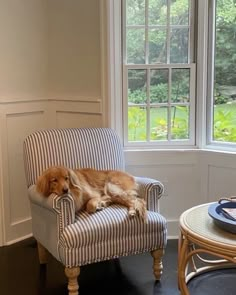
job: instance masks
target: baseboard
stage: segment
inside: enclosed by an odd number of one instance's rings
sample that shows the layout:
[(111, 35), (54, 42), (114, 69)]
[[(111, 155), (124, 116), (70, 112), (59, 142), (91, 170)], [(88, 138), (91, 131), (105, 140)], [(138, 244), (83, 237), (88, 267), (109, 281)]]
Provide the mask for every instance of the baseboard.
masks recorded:
[(24, 240), (32, 237), (33, 236), (32, 232), (31, 234), (26, 235), (13, 240), (7, 242), (6, 245), (8, 246)]
[(179, 235), (179, 221), (178, 219), (176, 220), (167, 220), (167, 235), (168, 239), (178, 239)]

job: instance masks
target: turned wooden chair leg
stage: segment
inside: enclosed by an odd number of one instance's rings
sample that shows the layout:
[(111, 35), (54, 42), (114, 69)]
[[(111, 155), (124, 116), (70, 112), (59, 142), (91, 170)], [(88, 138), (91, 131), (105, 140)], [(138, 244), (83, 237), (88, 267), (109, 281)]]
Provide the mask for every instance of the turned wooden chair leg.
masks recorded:
[(48, 262), (48, 258), (49, 254), (46, 248), (43, 246), (38, 242), (37, 243), (38, 252), (39, 260), (40, 264), (47, 264)]
[(68, 279), (68, 287), (69, 295), (78, 295), (79, 293), (78, 277), (80, 273), (80, 267), (68, 268), (67, 266), (65, 269), (65, 273)]
[(154, 258), (153, 267), (153, 272), (156, 279), (156, 280), (160, 280), (162, 273), (163, 269), (162, 258), (164, 254), (164, 249), (157, 249), (159, 250), (155, 250), (151, 252), (152, 257)]

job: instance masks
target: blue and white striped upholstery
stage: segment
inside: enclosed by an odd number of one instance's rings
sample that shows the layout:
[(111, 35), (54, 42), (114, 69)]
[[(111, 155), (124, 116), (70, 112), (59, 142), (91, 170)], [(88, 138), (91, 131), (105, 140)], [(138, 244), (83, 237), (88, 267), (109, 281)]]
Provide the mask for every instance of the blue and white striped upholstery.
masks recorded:
[(24, 147), (25, 167), (27, 182), (28, 186), (34, 184), (39, 175), (46, 169), (51, 166), (63, 165), (72, 169), (77, 168), (84, 168), (124, 170), (124, 161), (122, 147), (118, 136), (112, 129), (104, 128), (79, 128), (75, 129), (54, 129), (39, 131), (32, 134), (27, 137), (24, 142)]
[(148, 220), (146, 224), (140, 217), (132, 218), (128, 217), (126, 208), (116, 205), (112, 205), (104, 210), (91, 215), (86, 212), (82, 212), (76, 215), (76, 219), (74, 223), (66, 227), (61, 237), (60, 250), (60, 257), (64, 265), (69, 266), (73, 266), (77, 263), (79, 265), (83, 265), (128, 255), (141, 253), (160, 248), (165, 248), (166, 244), (166, 221), (160, 214), (153, 212), (148, 212)]
[[(57, 231), (58, 240), (55, 241), (58, 253), (54, 255), (67, 267), (73, 267), (126, 255), (140, 253), (166, 247), (166, 220), (159, 213), (149, 211), (147, 224), (138, 217), (129, 218), (126, 208), (115, 205), (109, 207), (102, 211), (91, 214), (84, 212), (74, 213), (73, 199), (68, 195), (53, 197), (52, 208), (57, 216), (57, 228), (51, 228)], [(34, 191), (35, 183), (39, 175), (50, 166), (61, 165), (71, 168), (82, 168), (89, 167), (99, 169), (105, 169), (124, 170), (124, 160), (122, 147), (118, 135), (110, 128), (78, 128), (76, 129), (54, 129), (35, 132), (27, 137), (24, 142), (24, 159), (27, 184), (30, 189), (31, 202), (35, 202), (33, 208), (42, 207), (43, 201), (35, 201), (38, 197)], [(153, 211), (158, 210), (158, 200), (163, 190), (161, 183), (155, 180), (136, 177), (140, 185), (140, 195), (146, 199), (149, 206)], [(43, 244), (43, 229), (37, 230), (40, 225), (38, 212), (32, 212), (33, 234)], [(55, 254), (55, 245), (46, 242), (47, 247), (50, 252)], [(46, 220), (42, 220), (42, 228), (50, 227)], [(49, 219), (54, 220), (50, 215), (52, 210), (48, 210)], [(34, 213), (38, 223), (34, 225)], [(47, 236), (50, 236), (50, 229), (47, 229)]]

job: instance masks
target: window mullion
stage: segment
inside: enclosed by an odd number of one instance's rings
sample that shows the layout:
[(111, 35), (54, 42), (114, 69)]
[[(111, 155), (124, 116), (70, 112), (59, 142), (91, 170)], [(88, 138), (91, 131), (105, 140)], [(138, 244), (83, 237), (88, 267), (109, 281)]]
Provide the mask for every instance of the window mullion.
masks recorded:
[(188, 40), (189, 45), (188, 54), (188, 63), (193, 63), (195, 59), (195, 37), (194, 39), (195, 35), (194, 33), (195, 31), (195, 24), (196, 20), (195, 15), (195, 9), (196, 5), (194, 0), (194, 2), (190, 0), (189, 1), (189, 32), (188, 37), (189, 35), (189, 42)]
[(171, 139), (171, 80), (172, 70), (170, 67), (168, 75), (169, 76), (168, 79), (168, 105), (167, 109), (168, 113), (167, 114), (168, 118), (167, 133), (167, 138), (169, 142)]
[(150, 115), (150, 69), (147, 69), (147, 100), (146, 115), (147, 117), (146, 122), (147, 122), (146, 127), (147, 140), (149, 143), (150, 139), (150, 127), (151, 129), (150, 124), (151, 120)]
[(170, 62), (170, 8), (171, 0), (167, 0), (167, 28), (166, 26), (167, 34), (167, 41), (166, 39), (167, 45), (166, 43), (167, 49), (167, 64), (171, 63)]
[(148, 10), (149, 0), (146, 0), (145, 3), (145, 64), (148, 64), (149, 62), (149, 39), (148, 34), (149, 36), (148, 31)]

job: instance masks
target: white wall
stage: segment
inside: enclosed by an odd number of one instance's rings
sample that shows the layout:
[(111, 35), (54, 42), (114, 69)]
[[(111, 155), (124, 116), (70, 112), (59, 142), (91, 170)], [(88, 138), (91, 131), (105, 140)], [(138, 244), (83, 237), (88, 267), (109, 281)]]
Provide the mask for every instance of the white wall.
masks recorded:
[(48, 17), (49, 21), (48, 48), (48, 58), (49, 62), (48, 75), (48, 88), (50, 96), (63, 97), (68, 96), (77, 97), (78, 95), (88, 97), (100, 97), (101, 90), (100, 69), (100, 37), (99, 14), (99, 1), (95, 0), (88, 0), (84, 1), (72, 0), (68, 1), (62, 0), (48, 0)]
[(102, 126), (102, 102), (100, 84), (100, 54), (99, 31), (99, 1), (93, 0), (68, 1), (60, 0), (0, 0), (0, 36), (1, 40), (0, 63), (0, 212), (0, 245), (12, 243), (31, 234), (31, 220), (24, 173), (22, 149), (23, 140), (30, 133), (39, 129), (53, 127), (65, 127)]
[(0, 99), (4, 100), (8, 100), (12, 98), (39, 96), (45, 95), (45, 90), (47, 63), (46, 55), (47, 55), (46, 33), (47, 27), (47, 23), (45, 11), (46, 7), (46, 0), (26, 0), (22, 1), (18, 0), (0, 0), (0, 32), (1, 42), (0, 65)]
[[(30, 132), (38, 128), (44, 128), (44, 121), (41, 121), (42, 112), (35, 107), (35, 104), (40, 105), (39, 101), (45, 98), (46, 87), (47, 55), (46, 34), (47, 26), (45, 1), (31, 0), (0, 0), (0, 36), (1, 40), (0, 63), (0, 118), (1, 122), (0, 126), (1, 144), (0, 150), (1, 182), (0, 201), (1, 209), (0, 228), (1, 232), (0, 237), (0, 243), (5, 243), (29, 234), (31, 229), (29, 222), (30, 218), (28, 201), (25, 195), (25, 185), (23, 173), (22, 146), (23, 138)], [(28, 100), (36, 101), (32, 108), (29, 104), (19, 102)]]
[(162, 197), (160, 201), (160, 211), (168, 219), (168, 237), (178, 237), (178, 224), (179, 218), (182, 212), (187, 209), (198, 204), (217, 201), (222, 197), (231, 196), (236, 194), (236, 187), (235, 183), (236, 175), (236, 154), (225, 153), (210, 151), (192, 150), (194, 151), (146, 151), (126, 152), (127, 169), (136, 176), (147, 176), (161, 180), (165, 184), (166, 192)]
[(174, 237), (178, 236), (178, 220), (181, 214), (184, 210), (202, 202), (200, 185), (199, 164), (198, 166), (199, 156), (199, 151), (193, 151), (137, 151), (135, 152), (130, 152), (126, 153), (126, 157), (128, 165), (128, 170), (133, 174), (137, 176), (147, 176), (162, 181), (165, 187), (165, 192), (160, 201), (160, 212), (168, 219), (168, 233), (169, 237)]

